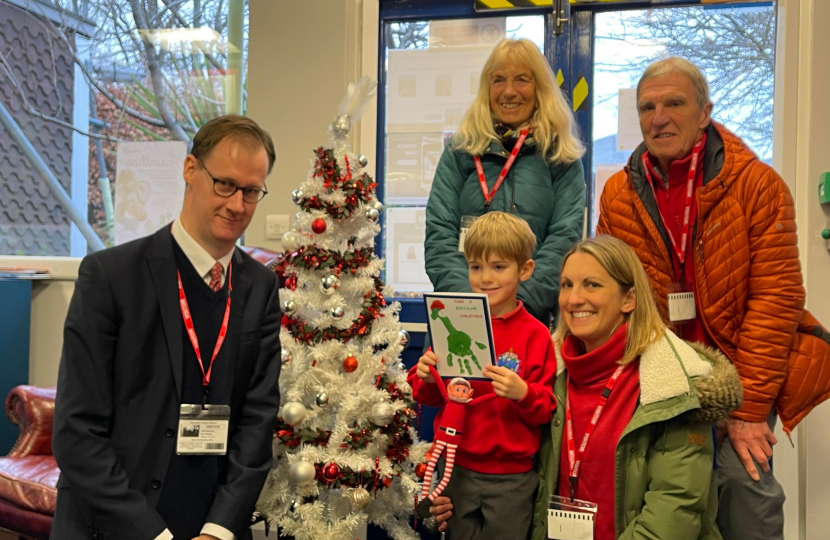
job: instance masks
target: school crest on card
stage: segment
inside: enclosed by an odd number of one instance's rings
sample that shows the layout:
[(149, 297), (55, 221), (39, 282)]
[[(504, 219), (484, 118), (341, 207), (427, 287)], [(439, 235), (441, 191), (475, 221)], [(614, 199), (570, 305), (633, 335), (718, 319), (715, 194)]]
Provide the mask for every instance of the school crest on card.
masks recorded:
[(497, 361), (498, 366), (506, 367), (512, 371), (518, 373), (522, 361), (514, 351), (511, 347), (508, 351), (498, 356)]

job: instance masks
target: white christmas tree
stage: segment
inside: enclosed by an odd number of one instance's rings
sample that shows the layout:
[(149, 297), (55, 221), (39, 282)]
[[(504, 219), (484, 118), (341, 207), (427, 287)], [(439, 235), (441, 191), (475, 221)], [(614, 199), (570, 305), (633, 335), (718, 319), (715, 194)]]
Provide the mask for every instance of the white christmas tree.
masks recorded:
[(419, 443), (413, 426), (415, 408), (400, 355), (410, 339), (399, 323), (399, 303), (387, 304), (384, 297), (389, 292), (379, 278), (384, 262), (373, 255), (373, 246), (383, 205), (377, 200), (373, 180), (364, 170), (369, 160), (351, 152), (347, 135), (373, 91), (375, 84), (365, 77), (356, 85), (352, 85), (329, 132), (330, 148), (317, 148), (309, 176), (291, 196), (300, 209), (292, 229), (283, 238), (285, 257), (281, 267), (287, 281), (279, 294), (284, 312), (280, 337), (282, 342), (281, 405), (274, 441), (275, 462), (256, 509), (266, 523), (299, 540), (351, 540), (362, 520), (383, 527), (394, 540), (417, 540), (411, 517), (420, 488), (415, 469), (421, 474), (427, 444)]

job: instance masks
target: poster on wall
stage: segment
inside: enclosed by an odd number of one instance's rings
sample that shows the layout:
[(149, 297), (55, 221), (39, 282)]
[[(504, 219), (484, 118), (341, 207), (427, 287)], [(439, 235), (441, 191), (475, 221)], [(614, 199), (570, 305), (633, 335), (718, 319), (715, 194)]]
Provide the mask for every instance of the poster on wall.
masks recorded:
[(182, 177), (183, 162), (187, 154), (187, 144), (181, 141), (165, 141), (161, 142), (119, 142), (117, 148), (117, 153), (114, 216), (115, 244), (119, 245), (151, 234), (164, 225), (173, 221), (180, 213), (183, 201), (185, 183)]

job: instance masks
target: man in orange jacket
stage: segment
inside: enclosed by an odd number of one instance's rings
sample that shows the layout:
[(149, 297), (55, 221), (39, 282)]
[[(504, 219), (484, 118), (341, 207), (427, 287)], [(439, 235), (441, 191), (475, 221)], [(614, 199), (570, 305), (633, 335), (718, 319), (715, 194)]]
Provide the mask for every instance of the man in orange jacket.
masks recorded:
[(785, 183), (773, 169), (759, 160), (740, 138), (712, 120), (708, 83), (698, 68), (684, 59), (673, 57), (650, 64), (639, 81), (637, 104), (644, 142), (632, 155), (627, 167), (608, 180), (601, 197), (597, 234), (612, 234), (632, 246), (643, 263), (663, 315), (683, 338), (718, 348), (736, 365), (744, 388), (744, 404), (727, 423), (725, 440), (717, 456), (717, 477), (720, 499), (718, 523), (725, 540), (783, 539), (783, 490), (769, 468), (776, 439), (773, 433), (777, 410), (788, 433), (814, 406), (830, 394), (830, 374), (808, 375), (819, 360), (830, 361), (828, 334), (803, 308), (805, 296), (798, 253), (793, 199)]

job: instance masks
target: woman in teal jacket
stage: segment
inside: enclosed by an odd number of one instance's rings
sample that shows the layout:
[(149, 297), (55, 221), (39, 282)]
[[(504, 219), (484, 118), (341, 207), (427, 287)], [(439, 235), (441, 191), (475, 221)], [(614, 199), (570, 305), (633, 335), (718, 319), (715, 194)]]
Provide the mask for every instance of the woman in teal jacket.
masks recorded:
[[(579, 243), (564, 257), (559, 304), (561, 315), (554, 339), (557, 346), (558, 375), (554, 387), (558, 408), (543, 440), (537, 462), (540, 479), (530, 539), (556, 538), (554, 523), (548, 512), (551, 496), (587, 501), (597, 505), (594, 540), (722, 540), (715, 521), (717, 513), (717, 490), (712, 481), (713, 445), (711, 425), (724, 420), (741, 405), (742, 389), (733, 365), (721, 353), (682, 341), (664, 326), (654, 303), (645, 272), (633, 251), (621, 241), (607, 235)], [(433, 512), (446, 519), (447, 500), (438, 498)]]
[[(462, 252), (463, 234), (474, 219), (491, 210), (513, 213), (527, 221), (537, 238), (537, 248), (533, 256), (537, 270), (531, 279), (521, 284), (518, 295), (530, 313), (547, 324), (556, 310), (559, 282), (558, 276), (563, 255), (582, 237), (585, 206), (585, 184), (581, 158), (585, 149), (576, 134), (573, 116), (548, 64), (536, 45), (526, 39), (514, 40), (506, 39), (496, 46), (483, 68), (477, 96), (463, 118), (460, 128), (443, 154), (437, 168), (426, 210), (425, 266), (435, 290), (443, 292), (470, 292), (467, 263)], [(513, 150), (517, 151), (515, 161), (509, 159)], [(480, 180), (479, 168), (485, 180)]]

